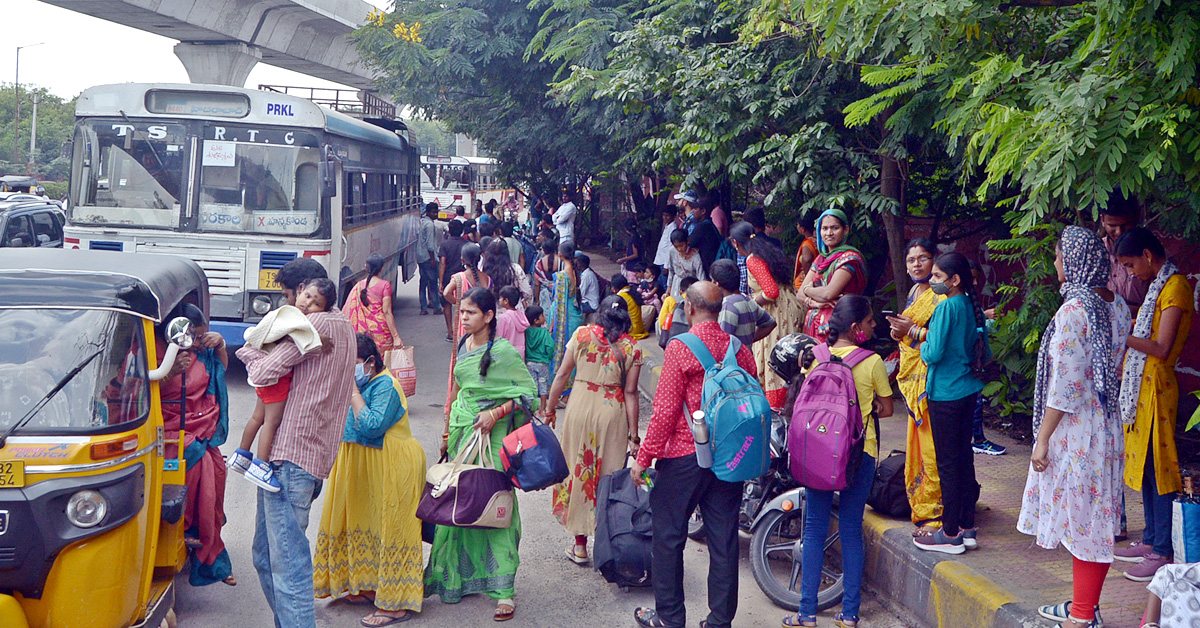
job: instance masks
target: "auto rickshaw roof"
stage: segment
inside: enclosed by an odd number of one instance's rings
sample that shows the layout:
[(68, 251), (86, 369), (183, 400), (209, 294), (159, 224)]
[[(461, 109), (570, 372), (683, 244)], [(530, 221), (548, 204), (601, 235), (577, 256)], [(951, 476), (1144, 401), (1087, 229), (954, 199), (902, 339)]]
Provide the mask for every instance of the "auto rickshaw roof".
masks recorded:
[[(205, 272), (194, 262), (180, 256), (68, 249), (0, 248), (0, 307), (97, 308), (121, 310), (158, 322), (164, 320), (186, 295), (194, 291), (206, 302), (208, 291)], [(205, 311), (207, 302), (198, 304)]]
[(3, 184), (10, 188), (23, 187), (28, 187), (32, 188), (37, 186), (41, 183), (35, 177), (22, 175), (6, 175), (0, 177), (0, 184)]

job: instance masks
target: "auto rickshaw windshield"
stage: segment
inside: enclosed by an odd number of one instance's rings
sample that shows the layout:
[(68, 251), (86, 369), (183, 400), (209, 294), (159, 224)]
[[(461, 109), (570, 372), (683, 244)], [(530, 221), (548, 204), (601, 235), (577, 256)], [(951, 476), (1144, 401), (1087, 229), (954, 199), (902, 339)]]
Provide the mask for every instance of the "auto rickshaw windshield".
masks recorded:
[(150, 402), (142, 319), (130, 314), (107, 310), (63, 309), (0, 309), (0, 432), (7, 431), (31, 410), (73, 370), (95, 353), (100, 353), (64, 385), (61, 390), (15, 433), (82, 433), (102, 431), (112, 426), (142, 421), (147, 416)]

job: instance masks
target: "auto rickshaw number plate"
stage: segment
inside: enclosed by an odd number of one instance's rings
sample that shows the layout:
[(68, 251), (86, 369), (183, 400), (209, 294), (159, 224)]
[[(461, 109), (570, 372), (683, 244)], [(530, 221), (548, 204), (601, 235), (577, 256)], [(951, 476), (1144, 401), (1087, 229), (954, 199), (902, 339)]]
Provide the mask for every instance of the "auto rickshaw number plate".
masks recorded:
[(276, 290), (280, 288), (276, 281), (277, 269), (263, 269), (259, 271), (259, 283), (258, 288), (261, 290)]
[(0, 461), (0, 488), (21, 487), (25, 486), (25, 474), (24, 461)]

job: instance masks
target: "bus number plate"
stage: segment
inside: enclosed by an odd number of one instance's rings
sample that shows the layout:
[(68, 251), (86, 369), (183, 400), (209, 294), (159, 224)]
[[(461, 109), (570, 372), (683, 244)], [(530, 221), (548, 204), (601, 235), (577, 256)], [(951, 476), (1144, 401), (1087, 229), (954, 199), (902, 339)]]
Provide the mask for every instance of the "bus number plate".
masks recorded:
[(277, 269), (261, 269), (259, 275), (259, 284), (258, 286), (260, 290), (277, 290), (281, 288), (276, 281)]
[(24, 461), (0, 461), (0, 488), (24, 487), (25, 483), (25, 474)]

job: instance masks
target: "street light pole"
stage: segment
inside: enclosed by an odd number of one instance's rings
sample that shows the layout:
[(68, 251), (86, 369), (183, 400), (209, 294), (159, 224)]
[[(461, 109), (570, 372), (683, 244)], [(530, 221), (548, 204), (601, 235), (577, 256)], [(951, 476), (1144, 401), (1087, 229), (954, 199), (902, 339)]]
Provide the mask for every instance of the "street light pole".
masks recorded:
[(31, 94), (31, 100), (33, 107), (31, 122), (31, 132), (26, 174), (31, 175), (35, 164), (37, 129), (37, 121), (38, 105), (40, 101), (40, 94), (34, 90)]
[(15, 109), (14, 132), (13, 158), (12, 164), (20, 164), (19, 146), (20, 97), (19, 68), (19, 56), (22, 49), (36, 46), (44, 44), (44, 42), (38, 42), (40, 43), (16, 47), (15, 92)]

